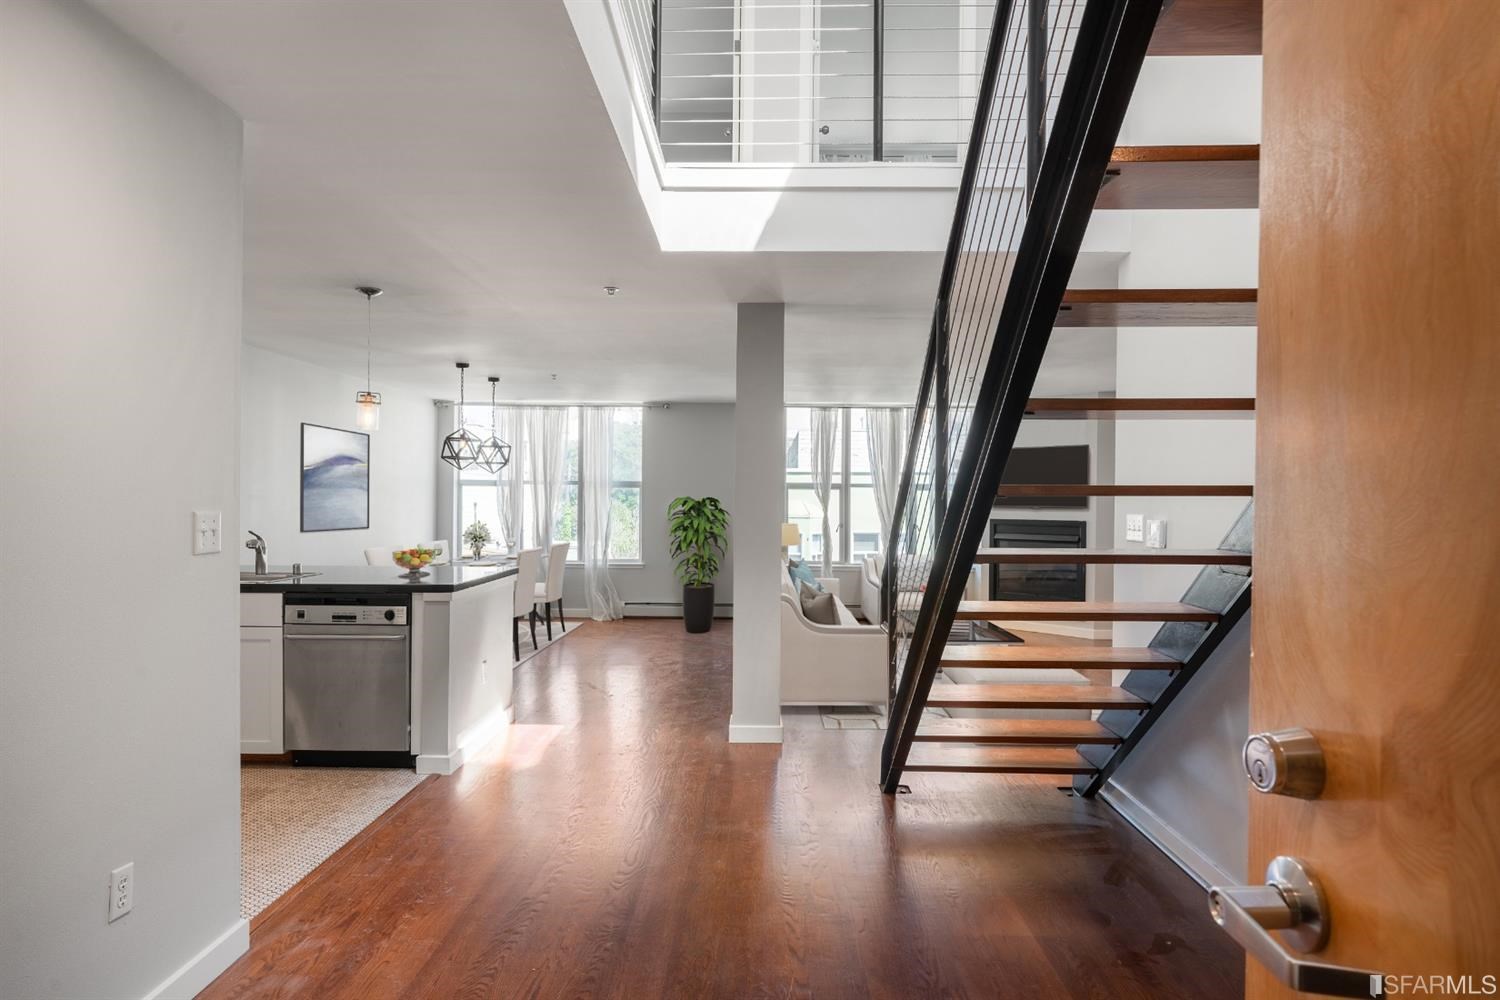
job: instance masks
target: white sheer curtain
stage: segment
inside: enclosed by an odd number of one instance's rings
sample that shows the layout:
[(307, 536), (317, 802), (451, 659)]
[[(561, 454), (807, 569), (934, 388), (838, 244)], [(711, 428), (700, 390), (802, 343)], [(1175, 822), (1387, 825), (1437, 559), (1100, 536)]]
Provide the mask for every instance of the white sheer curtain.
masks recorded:
[(498, 436), (511, 447), (510, 463), (498, 473), (497, 479), (499, 515), (508, 550), (514, 552), (524, 547), (524, 470), (526, 458), (523, 408), (503, 405), (497, 409), (496, 427)]
[(552, 541), (552, 531), (561, 498), (565, 468), (568, 409), (564, 407), (533, 407), (525, 409), (525, 437), (532, 516), (532, 542), (546, 551)]
[(581, 504), (583, 516), (581, 557), (584, 564), (585, 585), (592, 619), (601, 621), (622, 619), (624, 605), (610, 578), (609, 567), (613, 441), (613, 410), (607, 407), (583, 407), (580, 412), (580, 472)]
[(812, 474), (814, 491), (822, 510), (822, 577), (831, 576), (832, 551), (834, 546), (829, 511), (833, 474), (841, 465), (839, 450), (839, 410), (830, 406), (811, 409), (811, 428)]
[(870, 408), (866, 410), (867, 443), (874, 497), (881, 529), (882, 552), (889, 547), (895, 505), (904, 463), (908, 433), (906, 408), (894, 407), (890, 408)]

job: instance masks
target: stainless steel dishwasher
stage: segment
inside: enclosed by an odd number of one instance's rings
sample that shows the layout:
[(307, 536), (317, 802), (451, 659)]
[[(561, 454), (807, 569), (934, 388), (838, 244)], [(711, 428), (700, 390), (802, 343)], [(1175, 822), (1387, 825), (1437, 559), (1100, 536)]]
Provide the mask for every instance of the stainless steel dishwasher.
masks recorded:
[(410, 635), (407, 606), (319, 596), (314, 603), (286, 603), (283, 642), (285, 750), (293, 752), (406, 753), (410, 751)]

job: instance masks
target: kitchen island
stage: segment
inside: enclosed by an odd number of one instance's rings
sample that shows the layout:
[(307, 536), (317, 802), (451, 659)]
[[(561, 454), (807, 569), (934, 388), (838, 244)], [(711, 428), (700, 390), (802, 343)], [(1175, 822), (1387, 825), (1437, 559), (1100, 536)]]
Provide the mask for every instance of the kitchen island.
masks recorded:
[[(245, 754), (279, 754), (286, 750), (285, 733), (294, 730), (284, 718), (283, 642), (298, 627), (295, 608), (320, 604), (391, 609), (395, 621), (386, 631), (401, 633), (402, 608), (409, 642), (409, 746), (418, 773), (453, 773), (470, 754), (511, 721), (513, 656), (510, 631), (517, 571), (513, 562), (494, 565), (446, 564), (429, 566), (422, 578), (408, 579), (397, 567), (365, 566), (308, 567), (298, 577), (272, 570), (271, 579), (241, 580), (241, 752)], [(331, 656), (348, 643), (327, 643), (325, 647), (305, 646)]]

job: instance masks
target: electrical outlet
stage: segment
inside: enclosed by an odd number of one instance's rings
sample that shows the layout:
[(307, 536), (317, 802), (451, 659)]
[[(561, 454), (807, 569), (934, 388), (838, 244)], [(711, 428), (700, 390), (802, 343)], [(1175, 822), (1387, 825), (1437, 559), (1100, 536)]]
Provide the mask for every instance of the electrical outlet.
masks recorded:
[(1158, 549), (1166, 548), (1166, 539), (1167, 523), (1165, 519), (1152, 519), (1145, 522), (1145, 543), (1147, 547)]
[(112, 870), (110, 877), (109, 894), (108, 923), (129, 914), (133, 904), (133, 862)]
[(1144, 542), (1144, 514), (1127, 514), (1125, 518), (1125, 541)]
[(193, 511), (193, 555), (200, 555), (218, 553), (222, 551), (222, 511)]

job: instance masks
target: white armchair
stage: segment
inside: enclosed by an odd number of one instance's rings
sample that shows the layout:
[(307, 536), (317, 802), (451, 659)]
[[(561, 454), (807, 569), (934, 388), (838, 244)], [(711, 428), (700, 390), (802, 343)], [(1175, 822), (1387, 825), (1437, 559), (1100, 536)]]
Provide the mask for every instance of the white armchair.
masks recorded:
[(834, 602), (839, 623), (833, 626), (810, 622), (803, 613), (800, 600), (789, 578), (783, 575), (781, 598), (781, 701), (783, 705), (883, 705), (888, 697), (887, 639), (880, 626), (860, 624), (834, 592)]
[(860, 576), (860, 612), (866, 621), (873, 624), (882, 624), (881, 603), (881, 584), (884, 565), (884, 556), (880, 553), (865, 555), (861, 563)]

